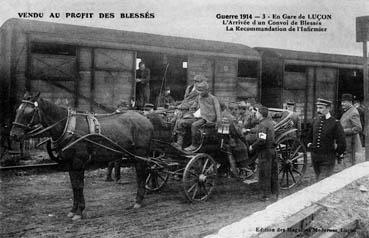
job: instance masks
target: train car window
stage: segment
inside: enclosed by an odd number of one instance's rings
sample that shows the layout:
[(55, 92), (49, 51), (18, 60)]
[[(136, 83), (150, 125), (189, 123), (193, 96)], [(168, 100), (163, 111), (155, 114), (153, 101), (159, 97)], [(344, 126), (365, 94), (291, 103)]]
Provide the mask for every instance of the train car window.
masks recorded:
[(257, 68), (258, 70), (257, 63), (258, 63), (257, 61), (239, 60), (238, 63), (238, 72), (237, 76), (240, 77), (245, 77), (256, 78), (257, 76)]
[(60, 55), (75, 56), (76, 54), (76, 46), (63, 44), (48, 43), (36, 42), (32, 42), (31, 47), (31, 53), (45, 54)]
[(289, 65), (291, 64), (285, 66), (285, 71), (292, 72), (299, 72), (303, 73), (306, 72), (306, 66), (296, 65)]

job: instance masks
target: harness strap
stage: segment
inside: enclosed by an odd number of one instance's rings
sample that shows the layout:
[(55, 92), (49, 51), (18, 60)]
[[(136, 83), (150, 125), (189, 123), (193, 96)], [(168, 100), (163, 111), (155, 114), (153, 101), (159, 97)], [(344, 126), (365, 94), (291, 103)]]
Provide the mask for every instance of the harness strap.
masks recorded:
[(92, 114), (87, 114), (86, 117), (88, 123), (89, 129), (90, 134), (101, 134), (101, 126), (97, 118)]
[(51, 139), (51, 141), (54, 146), (55, 147), (59, 147), (60, 144), (70, 138), (74, 133), (76, 125), (76, 112), (68, 108), (68, 112), (67, 121), (64, 128), (63, 132), (60, 137), (56, 140), (55, 141)]

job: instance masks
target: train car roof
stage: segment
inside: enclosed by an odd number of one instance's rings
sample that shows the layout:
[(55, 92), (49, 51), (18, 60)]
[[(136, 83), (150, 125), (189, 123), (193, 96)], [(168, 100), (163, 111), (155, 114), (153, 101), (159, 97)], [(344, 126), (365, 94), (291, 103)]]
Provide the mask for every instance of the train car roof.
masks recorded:
[(304, 61), (320, 63), (331, 63), (351, 65), (362, 65), (363, 63), (362, 57), (356, 56), (347, 55), (333, 54), (313, 52), (299, 51), (290, 50), (284, 49), (271, 48), (263, 47), (255, 47), (254, 49), (258, 50), (261, 54), (268, 53), (276, 56), (283, 59), (287, 60), (300, 61)]
[(202, 52), (207, 52), (224, 56), (235, 57), (241, 57), (260, 60), (260, 54), (254, 49), (245, 45), (225, 42), (181, 37), (168, 36), (153, 34), (136, 32), (84, 26), (47, 22), (33, 20), (19, 19), (13, 18), (6, 21), (0, 28), (5, 28), (9, 27), (25, 33), (43, 33), (80, 40), (93, 40), (103, 42), (110, 42), (151, 47), (155, 47), (176, 50)]

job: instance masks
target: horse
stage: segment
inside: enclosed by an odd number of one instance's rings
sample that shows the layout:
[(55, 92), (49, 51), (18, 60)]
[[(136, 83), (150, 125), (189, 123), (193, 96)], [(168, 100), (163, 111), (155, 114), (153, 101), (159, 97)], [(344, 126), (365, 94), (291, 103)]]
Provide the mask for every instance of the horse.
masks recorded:
[(84, 171), (88, 166), (105, 164), (110, 161), (115, 161), (122, 158), (122, 154), (126, 157), (132, 159), (135, 165), (137, 186), (137, 190), (135, 202), (131, 207), (136, 209), (141, 207), (145, 192), (145, 180), (147, 176), (147, 165), (145, 159), (150, 150), (150, 144), (153, 133), (153, 126), (147, 118), (137, 112), (131, 111), (123, 113), (116, 113), (99, 116), (93, 116), (97, 122), (91, 126), (91, 114), (87, 113), (78, 113), (66, 108), (59, 106), (39, 97), (40, 94), (34, 95), (26, 93), (17, 111), (10, 134), (15, 140), (19, 140), (23, 138), (40, 136), (45, 137), (46, 133), (50, 138), (48, 147), (52, 152), (50, 157), (53, 158), (54, 152), (58, 155), (54, 158), (68, 171), (73, 191), (73, 203), (72, 208), (67, 216), (75, 220), (81, 220), (85, 206), (85, 201), (83, 192), (84, 184)]

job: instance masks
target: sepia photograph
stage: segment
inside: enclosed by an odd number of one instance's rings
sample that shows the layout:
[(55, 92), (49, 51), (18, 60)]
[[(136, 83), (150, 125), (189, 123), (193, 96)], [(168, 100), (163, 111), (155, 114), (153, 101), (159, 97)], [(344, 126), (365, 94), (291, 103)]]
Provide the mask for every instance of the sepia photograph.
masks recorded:
[(364, 118), (369, 117), (369, 78), (368, 74), (369, 4), (368, 0), (196, 0), (139, 0), (135, 1), (117, 0), (3, 0), (0, 12), (0, 237), (139, 237), (178, 238), (185, 237), (224, 238), (369, 237), (369, 154), (365, 150), (369, 143), (365, 138), (369, 130)]

